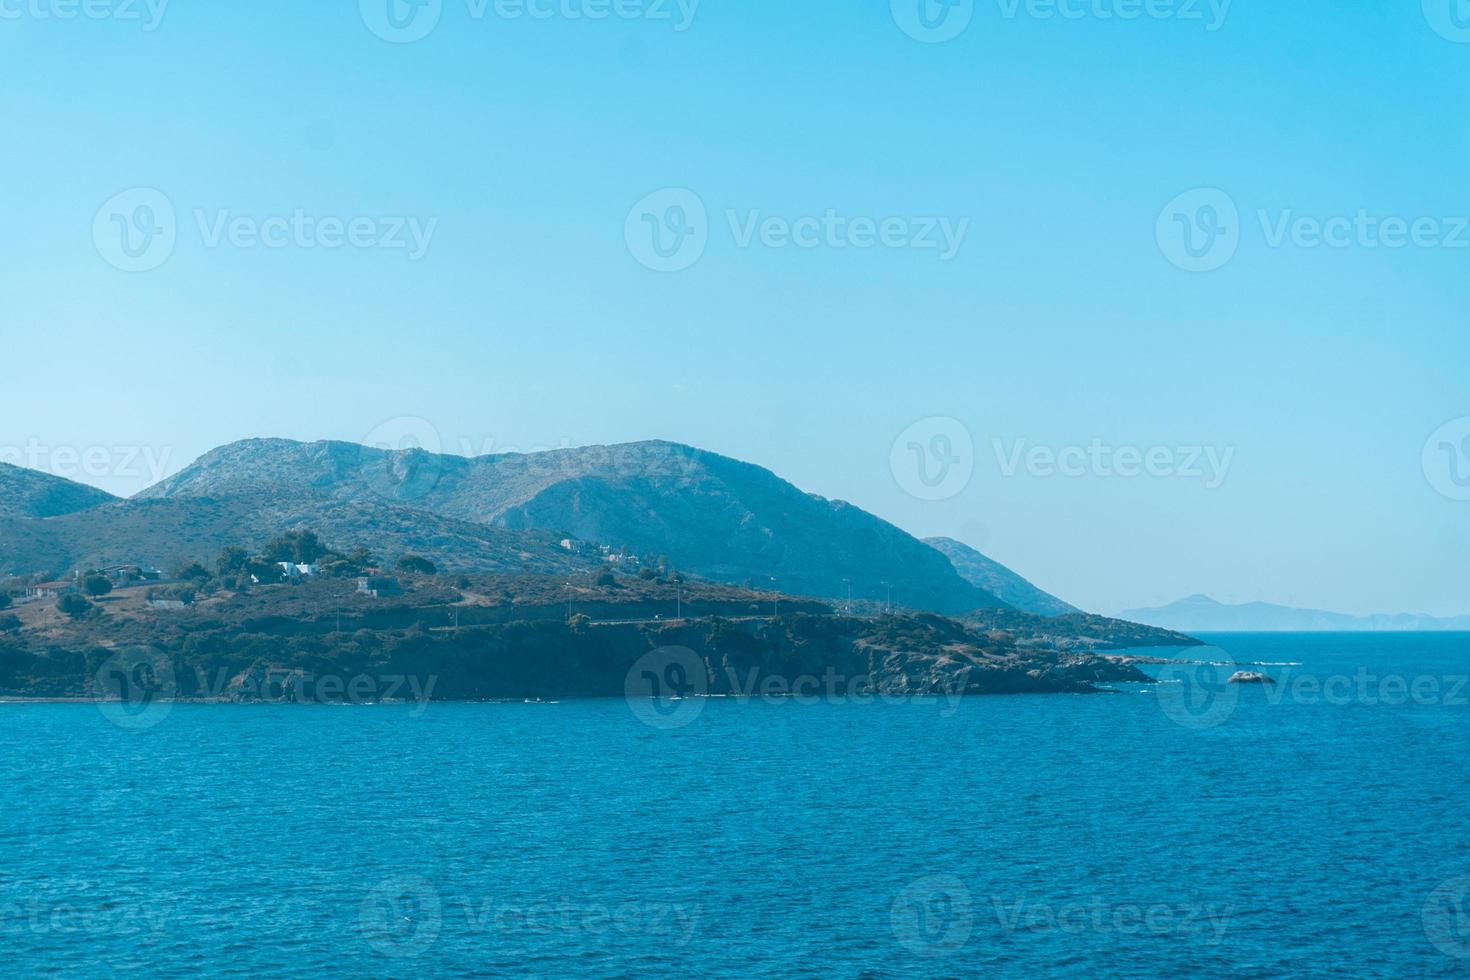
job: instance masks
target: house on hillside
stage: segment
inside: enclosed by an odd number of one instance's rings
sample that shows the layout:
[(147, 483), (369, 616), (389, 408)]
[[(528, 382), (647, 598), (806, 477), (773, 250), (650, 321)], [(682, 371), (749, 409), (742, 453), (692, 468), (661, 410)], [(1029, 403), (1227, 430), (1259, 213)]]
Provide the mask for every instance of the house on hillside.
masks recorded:
[(362, 577), (357, 580), (357, 593), (375, 598), (398, 595), (402, 593), (402, 588), (398, 579), (393, 577), (375, 576), (371, 577)]
[(162, 573), (157, 569), (147, 565), (134, 563), (109, 566), (99, 570), (116, 584), (125, 583), (131, 581), (157, 581), (162, 577)]
[(78, 592), (78, 588), (76, 582), (72, 580), (61, 580), (36, 584), (27, 589), (27, 596), (35, 599), (54, 598), (65, 594)]
[(305, 577), (313, 577), (319, 574), (320, 570), (319, 565), (307, 563), (295, 563), (282, 561), (276, 563), (282, 570), (284, 576), (289, 579)]

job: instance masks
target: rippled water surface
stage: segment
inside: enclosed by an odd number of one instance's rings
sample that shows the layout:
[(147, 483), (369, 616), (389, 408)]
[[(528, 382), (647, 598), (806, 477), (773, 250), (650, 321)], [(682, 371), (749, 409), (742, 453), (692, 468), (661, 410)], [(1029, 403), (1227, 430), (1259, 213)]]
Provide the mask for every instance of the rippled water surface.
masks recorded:
[(719, 975), (736, 977), (1121, 976), (1460, 976), (1470, 971), (1470, 689), (1470, 636), (1217, 636), (1215, 656), (1270, 663), (1276, 686), (1222, 687), (1228, 667), (1110, 696), (994, 697), (950, 703), (705, 702), (690, 724), (665, 730), (641, 722), (624, 702), (343, 707), (175, 705), (151, 727), (127, 731), (90, 704), (1, 704), (0, 947), (12, 975), (165, 976)]

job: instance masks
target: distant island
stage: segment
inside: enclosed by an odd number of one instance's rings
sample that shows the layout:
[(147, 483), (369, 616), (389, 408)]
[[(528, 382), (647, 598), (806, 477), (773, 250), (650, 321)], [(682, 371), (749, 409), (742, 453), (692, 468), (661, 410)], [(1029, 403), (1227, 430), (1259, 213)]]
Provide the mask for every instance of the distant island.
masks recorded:
[(1123, 619), (1166, 629), (1190, 632), (1369, 632), (1470, 631), (1470, 616), (1442, 617), (1414, 614), (1392, 614), (1361, 616), (1257, 602), (1241, 604), (1224, 604), (1204, 595), (1195, 595), (1162, 607), (1127, 610), (1121, 614)]
[[(0, 464), (0, 697), (95, 697), (99, 671), (123, 650), (158, 658), (144, 674), (171, 678), (169, 697), (205, 700), (332, 700), (340, 677), (434, 679), (434, 698), (548, 698), (619, 695), (640, 657), (671, 645), (699, 660), (680, 675), (701, 675), (709, 693), (737, 693), (741, 684), (827, 675), (905, 692), (1003, 693), (1090, 692), (1109, 682), (1150, 680), (1117, 650), (1198, 645), (1181, 633), (1082, 613), (959, 541), (918, 539), (851, 504), (807, 494), (760, 467), (678, 444), (658, 442), (473, 458), (327, 442), (264, 439), (224, 446), (134, 498), (122, 499), (50, 475)], [(281, 676), (297, 678), (288, 691), (264, 681)], [(334, 678), (329, 690), (309, 679)]]

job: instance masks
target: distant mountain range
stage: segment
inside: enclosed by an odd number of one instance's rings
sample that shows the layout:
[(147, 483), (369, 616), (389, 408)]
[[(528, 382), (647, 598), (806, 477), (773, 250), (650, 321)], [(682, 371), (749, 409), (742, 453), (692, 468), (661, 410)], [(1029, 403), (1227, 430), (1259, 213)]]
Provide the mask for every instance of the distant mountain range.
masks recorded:
[(1162, 607), (1127, 610), (1119, 615), (1123, 619), (1152, 626), (1184, 632), (1280, 631), (1285, 632), (1334, 631), (1470, 631), (1470, 616), (1440, 617), (1410, 614), (1359, 616), (1309, 609), (1300, 609), (1260, 602), (1232, 605), (1220, 603), (1204, 595), (1195, 595)]
[(411, 550), (451, 569), (561, 575), (604, 567), (595, 545), (666, 557), (672, 567), (706, 578), (825, 598), (885, 599), (891, 587), (894, 604), (949, 614), (1009, 606), (1050, 616), (1075, 610), (959, 542), (926, 543), (851, 504), (805, 493), (764, 468), (680, 444), (653, 442), (471, 458), (412, 450), (392, 451), (346, 443), (257, 439), (234, 443), (210, 452), (176, 475), (126, 500), (51, 476), (0, 464), (0, 575), (135, 562), (170, 568), (190, 559), (209, 563), (227, 544), (253, 548), (292, 527), (311, 527), (336, 547), (365, 546), (390, 559)]

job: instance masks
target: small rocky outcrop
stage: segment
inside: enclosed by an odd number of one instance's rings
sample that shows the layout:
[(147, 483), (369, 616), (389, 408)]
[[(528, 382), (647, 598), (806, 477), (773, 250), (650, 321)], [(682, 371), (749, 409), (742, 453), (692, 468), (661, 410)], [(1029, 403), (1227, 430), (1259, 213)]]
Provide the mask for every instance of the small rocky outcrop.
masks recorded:
[(1228, 683), (1237, 684), (1274, 685), (1274, 680), (1264, 673), (1253, 671), (1237, 671), (1228, 679)]

